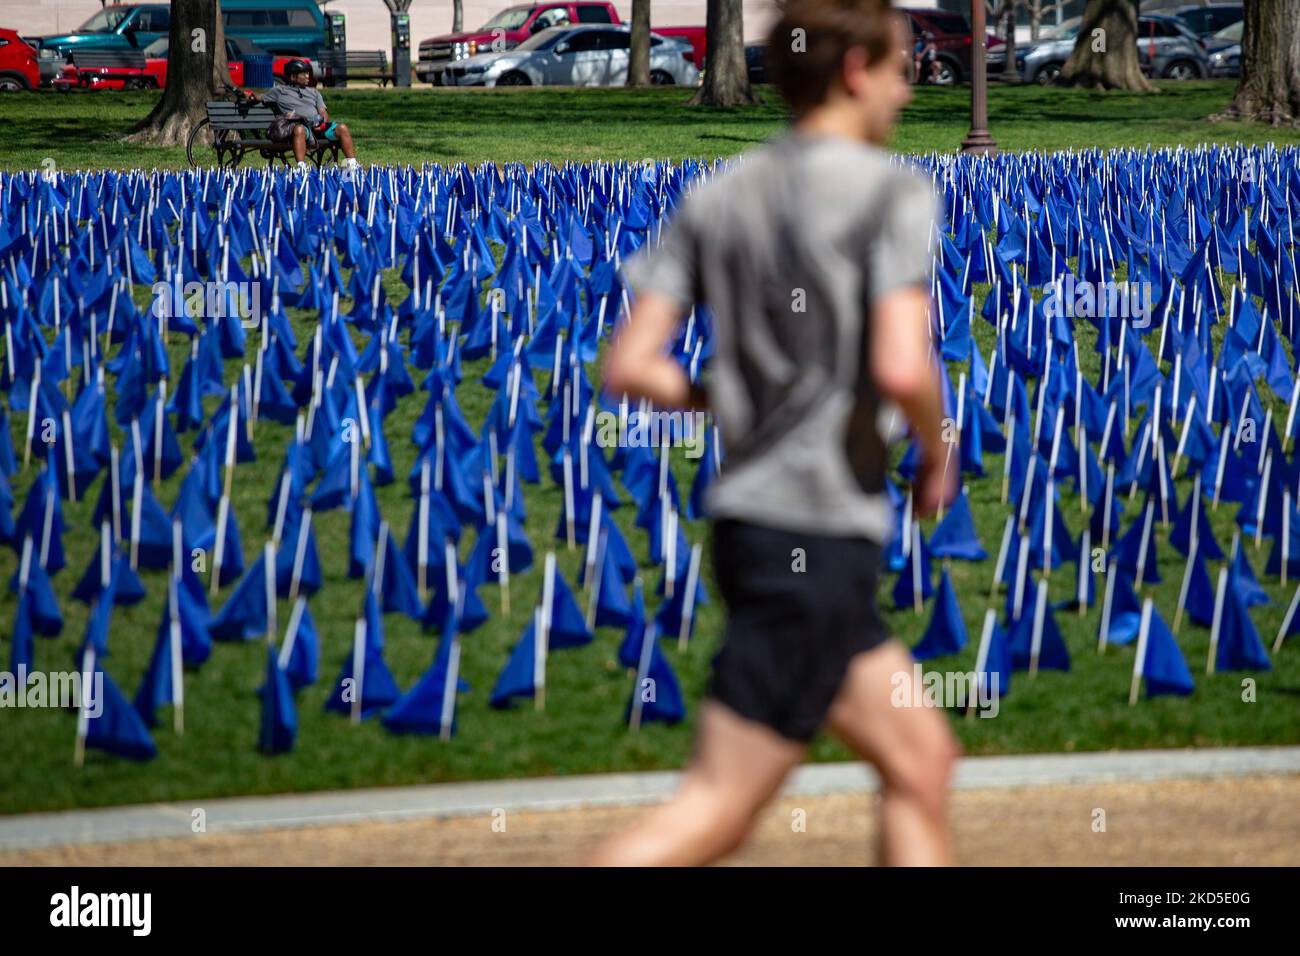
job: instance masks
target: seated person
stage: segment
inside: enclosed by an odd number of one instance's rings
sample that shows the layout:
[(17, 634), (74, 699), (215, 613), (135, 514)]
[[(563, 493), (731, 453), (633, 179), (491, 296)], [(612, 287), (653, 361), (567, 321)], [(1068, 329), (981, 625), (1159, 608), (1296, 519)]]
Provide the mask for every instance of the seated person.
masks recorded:
[(532, 32), (539, 32), (544, 29), (568, 25), (570, 20), (567, 10), (563, 8), (554, 8), (541, 13), (534, 22)]
[(323, 97), (317, 89), (309, 86), (311, 75), (310, 66), (300, 58), (288, 62), (284, 67), (285, 84), (275, 86), (265, 94), (248, 93), (251, 102), (270, 105), (279, 113), (300, 120), (291, 127), (290, 142), (300, 170), (307, 170), (306, 155), (309, 148), (313, 148), (322, 140), (339, 143), (346, 159), (346, 166), (354, 169), (358, 166), (354, 145), (347, 126), (330, 121)]
[(936, 54), (937, 49), (935, 44), (933, 32), (923, 31), (916, 41), (915, 50), (915, 81), (922, 83), (937, 83), (939, 76), (939, 65)]

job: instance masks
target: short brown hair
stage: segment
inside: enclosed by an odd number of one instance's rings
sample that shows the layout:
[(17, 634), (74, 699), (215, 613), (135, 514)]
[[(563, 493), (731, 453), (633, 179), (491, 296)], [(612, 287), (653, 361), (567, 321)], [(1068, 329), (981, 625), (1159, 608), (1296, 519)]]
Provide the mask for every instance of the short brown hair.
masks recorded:
[(781, 15), (771, 29), (767, 41), (765, 65), (767, 72), (796, 115), (803, 113), (824, 101), (837, 76), (845, 53), (855, 47), (865, 48), (869, 62), (880, 62), (899, 41), (899, 28), (890, 0), (787, 0), (781, 6)]

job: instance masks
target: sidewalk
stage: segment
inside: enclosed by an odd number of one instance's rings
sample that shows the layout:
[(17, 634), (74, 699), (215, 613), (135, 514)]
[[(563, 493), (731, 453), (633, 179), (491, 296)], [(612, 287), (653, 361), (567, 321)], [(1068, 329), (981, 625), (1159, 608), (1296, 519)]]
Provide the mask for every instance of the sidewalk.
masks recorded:
[[(195, 809), (202, 809), (208, 836), (379, 823), (608, 808), (632, 807), (657, 802), (673, 790), (680, 776), (674, 771), (437, 784), (422, 786), (215, 799), (0, 817), (0, 853), (40, 848), (192, 838)], [(1094, 788), (1106, 785), (1277, 777), (1290, 778), (1282, 787), (1292, 793), (1292, 808), (1300, 794), (1293, 785), (1300, 776), (1300, 747), (1167, 750), (963, 758), (959, 764), (954, 789), (989, 792), (1050, 787)], [(857, 797), (877, 789), (874, 774), (862, 763), (806, 765), (793, 775), (781, 797), (783, 801), (844, 795)]]

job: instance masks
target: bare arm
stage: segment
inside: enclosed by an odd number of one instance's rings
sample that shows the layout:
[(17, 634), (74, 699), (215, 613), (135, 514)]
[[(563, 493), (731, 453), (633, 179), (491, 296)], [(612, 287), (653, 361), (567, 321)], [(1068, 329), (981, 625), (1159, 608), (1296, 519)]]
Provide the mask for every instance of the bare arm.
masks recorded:
[(647, 399), (658, 406), (668, 408), (703, 408), (703, 391), (691, 383), (683, 367), (665, 354), (682, 314), (681, 306), (673, 299), (661, 293), (648, 291), (637, 298), (627, 321), (623, 323), (605, 359), (603, 378), (607, 390), (614, 395), (626, 394), (633, 399)]
[(943, 438), (942, 419), (943, 415), (942, 396), (937, 369), (933, 362), (926, 315), (927, 293), (918, 287), (904, 287), (885, 294), (875, 302), (870, 319), (872, 326), (872, 353), (869, 359), (873, 379), (881, 394), (897, 403), (907, 417), (920, 448), (923, 461), (916, 481), (914, 507), (925, 516), (950, 501), (955, 491), (955, 467), (945, 470), (947, 451)]

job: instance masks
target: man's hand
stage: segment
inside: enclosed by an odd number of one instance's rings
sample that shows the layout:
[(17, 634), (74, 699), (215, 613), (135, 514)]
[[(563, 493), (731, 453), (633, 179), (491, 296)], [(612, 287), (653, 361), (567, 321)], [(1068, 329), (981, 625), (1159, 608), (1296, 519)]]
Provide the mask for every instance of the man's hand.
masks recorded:
[(683, 312), (678, 303), (663, 294), (648, 291), (636, 298), (630, 317), (622, 323), (606, 356), (602, 379), (608, 394), (615, 396), (626, 393), (633, 400), (645, 398), (664, 408), (684, 408), (701, 399), (700, 391), (694, 388), (683, 368), (665, 353)]
[[(923, 459), (913, 486), (913, 512), (918, 517), (928, 517), (933, 514), (941, 507), (946, 507), (951, 504), (958, 492), (958, 477), (960, 470), (960, 461), (955, 461), (928, 457)], [(959, 459), (956, 448), (948, 445), (952, 450), (952, 457)]]
[(938, 368), (929, 337), (927, 311), (928, 292), (921, 288), (907, 287), (890, 292), (878, 299), (872, 312), (872, 350), (870, 360), (873, 379), (882, 395), (895, 401), (909, 420), (914, 438), (919, 445), (922, 463), (914, 485), (913, 509), (920, 516), (926, 516), (951, 501), (955, 493), (960, 464), (956, 446), (944, 441), (942, 395)]

